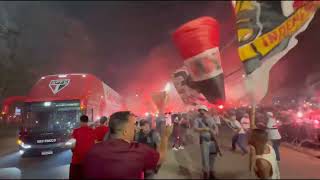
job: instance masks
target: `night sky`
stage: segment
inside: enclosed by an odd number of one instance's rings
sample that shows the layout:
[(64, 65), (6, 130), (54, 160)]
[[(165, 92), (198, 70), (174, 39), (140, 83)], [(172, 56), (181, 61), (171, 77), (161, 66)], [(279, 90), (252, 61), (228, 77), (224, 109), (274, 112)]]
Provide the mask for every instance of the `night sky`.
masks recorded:
[[(182, 65), (182, 61), (172, 43), (171, 34), (180, 25), (188, 21), (201, 16), (211, 16), (217, 19), (221, 24), (221, 36), (220, 49), (222, 53), (222, 64), (226, 75), (227, 74), (241, 67), (236, 48), (234, 19), (230, 2), (225, 1), (193, 2), (174, 1), (154, 2), (124, 2), (95, 1), (69, 2), (47, 2), (6, 2), (5, 6), (9, 15), (9, 21), (18, 26), (23, 33), (20, 38), (22, 48), (27, 46), (28, 52), (25, 60), (30, 64), (27, 68), (38, 76), (50, 74), (80, 72), (90, 73), (94, 74), (123, 95), (139, 93), (148, 93), (152, 91), (162, 89), (173, 71)], [(316, 33), (320, 28), (319, 12), (307, 30), (300, 35), (298, 45), (272, 70), (272, 77), (277, 77), (277, 81), (271, 80), (271, 89), (277, 90), (281, 87), (297, 87), (303, 85), (305, 77), (312, 71), (317, 71), (320, 66), (318, 55), (320, 38)]]
[[(173, 46), (171, 39), (171, 34), (177, 27), (191, 19), (206, 15), (210, 15), (225, 21), (228, 30), (221, 34), (223, 43), (224, 44), (231, 40), (230, 35), (234, 34), (234, 29), (229, 28), (231, 24), (230, 19), (231, 13), (224, 13), (227, 11), (231, 12), (231, 7), (229, 3), (221, 2), (154, 2), (150, 3), (142, 2), (99, 2), (95, 3), (87, 2), (83, 2), (78, 6), (74, 6), (75, 3), (63, 3), (70, 15), (81, 20), (90, 33), (92, 39), (98, 47), (95, 54), (99, 59), (95, 68), (95, 73), (113, 87), (121, 91), (143, 91), (156, 90), (163, 87), (165, 82), (169, 77), (171, 72), (182, 65), (182, 61), (178, 55), (176, 50)], [(153, 77), (153, 82), (150, 82), (150, 75)], [(150, 83), (147, 86), (146, 81)]]

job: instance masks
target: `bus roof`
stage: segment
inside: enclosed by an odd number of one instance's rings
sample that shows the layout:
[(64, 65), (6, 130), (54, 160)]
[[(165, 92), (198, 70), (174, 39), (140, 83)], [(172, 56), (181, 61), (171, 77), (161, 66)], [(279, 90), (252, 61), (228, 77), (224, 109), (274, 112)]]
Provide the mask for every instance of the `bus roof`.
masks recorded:
[(26, 99), (25, 102), (41, 102), (48, 101), (71, 100), (79, 100), (87, 97), (89, 93), (95, 93), (95, 91), (101, 92), (103, 82), (98, 79), (93, 75), (89, 74), (58, 74), (52, 75), (44, 76), (34, 85)]

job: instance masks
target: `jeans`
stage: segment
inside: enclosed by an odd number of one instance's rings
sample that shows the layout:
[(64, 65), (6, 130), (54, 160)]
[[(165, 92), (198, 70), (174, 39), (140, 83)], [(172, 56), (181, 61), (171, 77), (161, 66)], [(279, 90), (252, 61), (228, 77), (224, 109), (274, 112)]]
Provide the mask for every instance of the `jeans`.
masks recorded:
[(215, 159), (217, 155), (216, 150), (216, 146), (214, 142), (212, 141), (203, 141), (200, 145), (201, 149), (201, 153), (202, 163), (203, 171), (209, 173), (210, 171), (214, 171), (214, 167)]
[(273, 148), (275, 151), (277, 161), (280, 161), (280, 154), (279, 150), (280, 144), (280, 139), (278, 140), (271, 140)]
[(232, 139), (232, 150), (235, 150), (236, 148), (236, 146), (237, 144), (243, 153), (247, 153), (246, 144), (246, 134), (237, 134), (233, 136)]

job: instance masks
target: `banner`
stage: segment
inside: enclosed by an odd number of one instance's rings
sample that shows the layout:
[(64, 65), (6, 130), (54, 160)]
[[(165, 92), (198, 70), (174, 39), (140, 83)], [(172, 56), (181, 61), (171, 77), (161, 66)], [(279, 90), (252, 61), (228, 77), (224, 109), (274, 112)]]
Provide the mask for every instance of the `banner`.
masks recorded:
[(203, 94), (207, 101), (211, 103), (217, 103), (225, 100), (224, 83), (224, 78), (223, 71), (221, 65), (221, 60), (219, 48), (219, 38), (220, 34), (219, 23), (216, 19), (209, 17), (201, 17), (185, 23), (181, 26), (174, 32), (173, 37), (173, 41), (179, 52), (184, 61), (184, 66), (186, 67), (187, 71), (190, 76), (195, 89), (202, 94)]
[(207, 103), (207, 101), (205, 97), (201, 93), (196, 90), (194, 86), (190, 75), (188, 72), (186, 67), (184, 65), (183, 67), (174, 72), (172, 76), (172, 81), (175, 87), (182, 100), (185, 105), (196, 106), (198, 105)]

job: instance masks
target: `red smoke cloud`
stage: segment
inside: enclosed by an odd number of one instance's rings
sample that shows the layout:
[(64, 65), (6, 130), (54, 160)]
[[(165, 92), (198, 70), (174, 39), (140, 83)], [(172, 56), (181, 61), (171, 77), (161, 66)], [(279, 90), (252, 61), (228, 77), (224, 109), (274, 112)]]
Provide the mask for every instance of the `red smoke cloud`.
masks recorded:
[[(154, 92), (163, 90), (171, 75), (174, 71), (182, 65), (182, 61), (178, 55), (175, 51), (174, 47), (172, 47), (168, 44), (162, 44), (152, 49), (148, 55), (140, 61), (139, 66), (129, 66), (121, 70), (121, 72), (125, 77), (129, 77), (127, 83), (123, 85), (123, 88), (120, 88), (120, 93), (125, 97), (131, 96), (132, 97), (138, 94), (141, 102), (136, 102), (137, 106), (143, 106), (145, 107), (140, 107), (140, 111), (151, 111), (155, 109), (151, 102), (151, 94)], [(134, 69), (130, 67), (139, 67)]]

